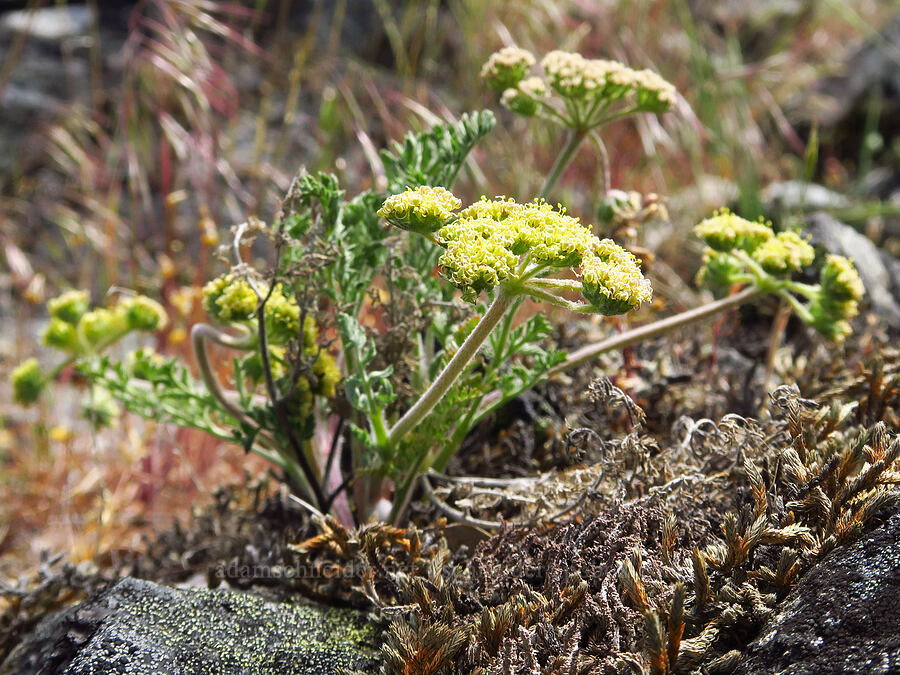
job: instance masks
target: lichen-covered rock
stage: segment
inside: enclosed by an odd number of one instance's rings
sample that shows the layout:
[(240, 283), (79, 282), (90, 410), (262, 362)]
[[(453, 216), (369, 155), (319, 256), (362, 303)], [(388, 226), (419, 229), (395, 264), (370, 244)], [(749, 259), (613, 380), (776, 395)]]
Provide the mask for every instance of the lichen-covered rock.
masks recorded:
[(374, 652), (373, 629), (358, 612), (270, 602), (256, 595), (225, 590), (177, 589), (126, 577), (105, 591), (72, 608), (45, 619), (0, 667), (2, 675), (86, 675), (96, 673), (139, 675), (271, 674), (314, 675), (333, 673), (339, 668), (372, 669)]
[(851, 546), (838, 548), (806, 575), (783, 603), (779, 612), (763, 630), (759, 638), (749, 646), (736, 675), (825, 675), (843, 673), (887, 674), (900, 672), (900, 535), (900, 513), (892, 516), (885, 526), (871, 532)]

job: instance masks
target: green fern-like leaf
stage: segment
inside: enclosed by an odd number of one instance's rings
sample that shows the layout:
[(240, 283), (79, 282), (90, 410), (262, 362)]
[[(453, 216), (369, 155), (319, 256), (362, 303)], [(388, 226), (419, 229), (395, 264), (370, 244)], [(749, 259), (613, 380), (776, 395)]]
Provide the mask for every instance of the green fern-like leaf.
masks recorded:
[(463, 115), (456, 124), (440, 124), (425, 132), (407, 135), (402, 142), (394, 142), (390, 150), (381, 150), (381, 156), (388, 181), (388, 192), (395, 195), (408, 187), (426, 185), (450, 188), (467, 157), (476, 144), (495, 127), (496, 119), (492, 112), (485, 110)]

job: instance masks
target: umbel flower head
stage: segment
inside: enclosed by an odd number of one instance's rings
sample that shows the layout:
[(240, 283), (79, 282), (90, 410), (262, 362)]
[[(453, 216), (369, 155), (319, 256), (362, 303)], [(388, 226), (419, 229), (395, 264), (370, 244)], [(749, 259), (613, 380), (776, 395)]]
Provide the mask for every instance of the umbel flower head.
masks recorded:
[(733, 213), (726, 209), (722, 209), (709, 218), (702, 221), (694, 227), (694, 233), (706, 243), (712, 250), (726, 252), (735, 249), (739, 249), (750, 252), (757, 248), (760, 244), (774, 236), (771, 226), (762, 222), (753, 222), (745, 219)]
[(426, 235), (435, 232), (447, 222), (461, 206), (460, 200), (443, 187), (420, 186), (389, 197), (377, 213), (396, 227)]
[(591, 99), (606, 98), (615, 101), (630, 93), (634, 93), (638, 109), (651, 112), (662, 112), (669, 109), (676, 101), (676, 90), (671, 84), (651, 70), (634, 70), (617, 61), (601, 59), (586, 59), (580, 54), (556, 50), (547, 54), (541, 63), (551, 87), (564, 98), (575, 99)]
[[(722, 291), (737, 283), (749, 283), (764, 291), (774, 293), (788, 301), (801, 319), (828, 339), (842, 340), (851, 330), (848, 320), (857, 315), (859, 301), (865, 291), (855, 268), (850, 260), (842, 256), (828, 255), (820, 273), (820, 283), (816, 285), (794, 282), (790, 276), (813, 264), (815, 257), (815, 250), (800, 233), (793, 231), (773, 232), (770, 224), (750, 221), (724, 210), (703, 221), (694, 228), (695, 233), (708, 244), (698, 279)], [(805, 297), (809, 302), (803, 304), (797, 296)]]
[(535, 63), (535, 58), (529, 51), (516, 47), (505, 47), (493, 54), (483, 66), (481, 72), (481, 76), (492, 90), (501, 92), (514, 87), (523, 79), (529, 70)]
[(53, 299), (49, 300), (47, 304), (47, 308), (48, 312), (51, 317), (72, 325), (76, 325), (79, 320), (89, 309), (89, 295), (87, 291), (83, 290), (70, 290)]
[[(435, 233), (435, 239), (445, 250), (439, 261), (442, 275), (462, 291), (464, 299), (473, 303), (480, 293), (498, 287), (513, 295), (525, 294), (567, 306), (566, 301), (555, 294), (562, 290), (580, 290), (592, 310), (607, 314), (620, 314), (636, 308), (651, 297), (650, 283), (642, 276), (638, 259), (610, 240), (601, 240), (577, 219), (568, 215), (562, 207), (553, 207), (542, 200), (524, 204), (502, 197), (492, 199), (484, 198), (462, 210)], [(582, 282), (559, 280), (555, 285), (545, 277), (563, 268), (570, 268), (582, 274)]]

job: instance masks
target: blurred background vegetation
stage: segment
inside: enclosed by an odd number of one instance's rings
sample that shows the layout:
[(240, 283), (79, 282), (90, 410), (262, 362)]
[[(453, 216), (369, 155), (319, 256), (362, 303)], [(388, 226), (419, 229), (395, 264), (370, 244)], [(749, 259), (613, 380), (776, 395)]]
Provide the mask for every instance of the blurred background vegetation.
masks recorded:
[[(161, 427), (124, 415), (115, 427), (97, 432), (78, 416), (80, 389), (64, 386), (34, 409), (13, 407), (5, 377), (14, 365), (38, 352), (44, 300), (70, 288), (88, 288), (97, 302), (111, 285), (157, 296), (175, 320), (153, 346), (170, 353), (186, 353), (186, 328), (201, 316), (197, 291), (220, 267), (215, 253), (221, 235), (251, 214), (270, 220), (297, 169), (334, 171), (353, 192), (384, 179), (376, 149), (404, 134), (485, 106), (496, 110), (501, 123), (476, 152), (456, 191), (466, 201), (497, 193), (527, 200), (537, 192), (560, 144), (555, 128), (508, 114), (479, 81), (480, 65), (499, 47), (515, 44), (540, 55), (560, 48), (653, 69), (675, 85), (681, 95), (673, 113), (614, 123), (603, 134), (611, 170), (605, 178), (600, 150), (584, 145), (560, 184), (560, 200), (591, 223), (606, 187), (663, 195), (671, 218), (639, 233), (640, 243), (658, 255), (655, 271), (668, 302), (688, 306), (698, 298), (691, 281), (701, 246), (688, 241), (691, 225), (715, 208), (728, 204), (750, 219), (778, 208), (800, 213), (807, 202), (782, 198), (793, 180), (823, 188), (842, 218), (897, 254), (898, 166), (898, 11), (897, 1), (526, 0), (515, 3), (477, 0), (263, 0), (232, 2), (172, 0), (57, 2), (34, 0), (0, 8), (0, 481), (0, 578), (19, 574), (39, 562), (42, 550), (69, 550), (76, 561), (141, 546), (141, 533), (167, 526), (217, 486), (265, 468), (241, 451), (190, 431)], [(853, 56), (866, 44), (884, 47), (887, 85), (881, 87), (877, 66)]]

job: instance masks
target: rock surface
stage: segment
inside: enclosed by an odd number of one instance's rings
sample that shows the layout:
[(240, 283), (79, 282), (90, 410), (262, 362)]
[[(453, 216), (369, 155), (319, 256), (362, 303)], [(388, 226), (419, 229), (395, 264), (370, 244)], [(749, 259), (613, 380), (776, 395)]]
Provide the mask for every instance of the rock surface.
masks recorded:
[(745, 658), (735, 675), (821, 675), (853, 673), (884, 674), (900, 672), (900, 535), (900, 512), (890, 518), (885, 526), (869, 533), (853, 545), (837, 549), (808, 573), (783, 603), (779, 612), (763, 630), (760, 637), (745, 651)]
[(269, 674), (322, 675), (335, 672), (339, 667), (370, 669), (374, 655), (373, 630), (359, 613), (349, 610), (324, 609), (300, 605), (271, 603), (258, 596), (225, 590), (177, 589), (126, 577), (105, 591), (69, 609), (46, 618), (0, 667), (2, 675), (86, 675), (94, 673), (141, 675)]

